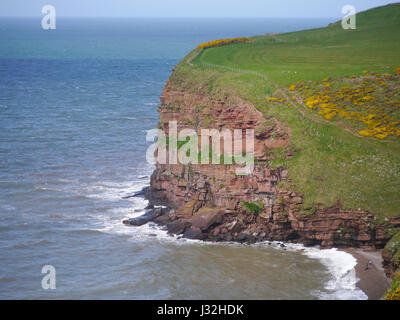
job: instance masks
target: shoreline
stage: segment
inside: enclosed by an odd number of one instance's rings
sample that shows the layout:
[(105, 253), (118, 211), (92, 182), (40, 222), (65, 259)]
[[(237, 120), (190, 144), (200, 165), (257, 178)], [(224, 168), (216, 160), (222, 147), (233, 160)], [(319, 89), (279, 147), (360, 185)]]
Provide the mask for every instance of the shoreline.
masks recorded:
[[(338, 249), (352, 255), (357, 261), (355, 268), (357, 278), (359, 279), (356, 286), (364, 292), (368, 296), (368, 300), (378, 300), (383, 297), (384, 293), (390, 286), (390, 279), (386, 277), (384, 270), (382, 266), (382, 261), (381, 250), (364, 250), (357, 248), (347, 248), (345, 249)], [(366, 268), (368, 262), (368, 270)]]

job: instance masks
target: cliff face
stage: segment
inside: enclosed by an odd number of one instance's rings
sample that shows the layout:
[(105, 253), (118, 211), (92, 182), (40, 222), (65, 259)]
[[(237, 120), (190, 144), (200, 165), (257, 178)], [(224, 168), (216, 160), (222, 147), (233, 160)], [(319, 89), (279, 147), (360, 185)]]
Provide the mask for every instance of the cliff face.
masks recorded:
[[(382, 253), (383, 261), (383, 265), (385, 269), (387, 276), (392, 277), (394, 276), (396, 272), (400, 274), (400, 230), (386, 245)], [(400, 292), (398, 292), (399, 296), (400, 299)]]
[(371, 247), (382, 248), (391, 237), (387, 232), (387, 226), (400, 226), (400, 219), (393, 218), (385, 223), (378, 223), (375, 216), (363, 211), (342, 209), (340, 202), (335, 206), (326, 209), (321, 205), (311, 208), (303, 208), (303, 195), (285, 189), (283, 185), (290, 185), (290, 177), (285, 167), (271, 167), (270, 164), (279, 150), (279, 156), (289, 158), (295, 154), (289, 147), (291, 130), (276, 119), (270, 118), (266, 119), (254, 106), (238, 99), (232, 103), (232, 98), (213, 99), (199, 92), (193, 93), (167, 83), (161, 98), (162, 103), (159, 108), (160, 127), (168, 134), (169, 121), (177, 121), (179, 130), (186, 128), (194, 128), (198, 133), (201, 128), (230, 129), (255, 129), (255, 155), (256, 161), (253, 174), (241, 176), (235, 173), (236, 165), (182, 165), (158, 164), (151, 180), (151, 198), (154, 203), (161, 202), (172, 208), (155, 220), (166, 225), (171, 233), (183, 234), (185, 237), (217, 241), (244, 241), (251, 242), (267, 240), (288, 240), (300, 242), (307, 245)]

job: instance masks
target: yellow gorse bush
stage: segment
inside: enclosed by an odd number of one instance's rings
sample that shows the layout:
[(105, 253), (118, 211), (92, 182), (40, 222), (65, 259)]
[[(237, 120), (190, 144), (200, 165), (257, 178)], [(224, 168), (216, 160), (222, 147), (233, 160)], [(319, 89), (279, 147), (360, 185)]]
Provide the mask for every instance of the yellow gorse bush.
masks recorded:
[(240, 43), (252, 41), (253, 40), (247, 37), (237, 37), (239, 38), (224, 39), (216, 40), (200, 44), (197, 48), (198, 49), (204, 49), (212, 47), (218, 47), (235, 43)]
[(283, 98), (270, 97), (266, 99), (266, 102), (279, 102), (281, 103), (285, 101), (285, 99)]
[(289, 91), (298, 91), (302, 97), (307, 107), (318, 112), (323, 117), (327, 120), (333, 120), (335, 117), (355, 121), (357, 127), (364, 126), (362, 130), (358, 130), (358, 135), (373, 137), (380, 139), (384, 139), (390, 136), (400, 136), (400, 71), (396, 70), (393, 75), (387, 74), (384, 75), (370, 72), (363, 72), (364, 76), (358, 78), (354, 76), (348, 78), (333, 80), (329, 82), (327, 78), (320, 82), (313, 82), (313, 85), (306, 85), (301, 82), (293, 84), (289, 87)]
[(385, 297), (385, 300), (400, 300), (400, 288), (397, 288), (387, 294)]

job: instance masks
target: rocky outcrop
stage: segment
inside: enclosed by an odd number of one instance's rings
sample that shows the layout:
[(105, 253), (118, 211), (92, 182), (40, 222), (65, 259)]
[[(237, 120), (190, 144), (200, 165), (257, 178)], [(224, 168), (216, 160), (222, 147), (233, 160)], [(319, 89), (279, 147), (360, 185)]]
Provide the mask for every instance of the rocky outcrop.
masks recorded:
[(168, 134), (170, 121), (177, 121), (178, 130), (188, 128), (195, 129), (198, 133), (202, 128), (229, 129), (255, 129), (255, 166), (252, 175), (236, 175), (237, 165), (157, 164), (156, 169), (151, 178), (151, 186), (147, 196), (153, 205), (162, 204), (169, 208), (149, 210), (143, 217), (124, 221), (130, 225), (140, 225), (149, 221), (153, 221), (166, 227), (168, 232), (188, 238), (215, 241), (235, 241), (252, 243), (258, 241), (274, 240), (300, 242), (306, 245), (320, 245), (324, 247), (340, 247), (383, 248), (391, 237), (387, 231), (390, 226), (395, 226), (398, 220), (379, 222), (374, 215), (364, 211), (343, 209), (341, 203), (328, 208), (321, 206), (307, 208), (303, 207), (303, 196), (283, 187), (291, 184), (288, 172), (283, 166), (270, 166), (271, 160), (292, 157), (295, 153), (289, 148), (290, 130), (273, 117), (265, 118), (254, 106), (237, 99), (225, 97), (218, 99), (212, 99), (200, 92), (193, 93), (167, 83), (161, 98), (162, 103), (159, 108), (160, 122), (159, 128)]
[[(386, 245), (382, 253), (383, 262), (383, 266), (385, 270), (386, 275), (389, 277), (393, 277), (399, 271), (400, 265), (400, 230), (396, 235), (395, 234)], [(391, 222), (396, 226), (400, 228), (400, 217)]]
[[(313, 213), (305, 214), (295, 210), (289, 214), (283, 211), (275, 211), (274, 207), (271, 214), (267, 215), (264, 210), (257, 214), (252, 214), (240, 205), (236, 210), (208, 207), (204, 207), (191, 214), (179, 215), (175, 209), (164, 210), (164, 215), (156, 215), (152, 221), (166, 226), (169, 232), (173, 234), (181, 234), (186, 238), (216, 241), (234, 241), (252, 243), (260, 241), (287, 241), (298, 242), (308, 245), (320, 245), (324, 247), (340, 247), (383, 248), (391, 236), (387, 232), (386, 226), (376, 222), (376, 218), (372, 215), (364, 212), (348, 210), (344, 210), (338, 205), (330, 208), (319, 210)], [(292, 195), (293, 206), (297, 205), (295, 198)]]
[(164, 213), (162, 208), (158, 208), (156, 209), (152, 209), (148, 210), (142, 215), (136, 218), (132, 218), (125, 220), (123, 220), (123, 224), (127, 225), (136, 226), (140, 226), (145, 224), (151, 221), (153, 221)]

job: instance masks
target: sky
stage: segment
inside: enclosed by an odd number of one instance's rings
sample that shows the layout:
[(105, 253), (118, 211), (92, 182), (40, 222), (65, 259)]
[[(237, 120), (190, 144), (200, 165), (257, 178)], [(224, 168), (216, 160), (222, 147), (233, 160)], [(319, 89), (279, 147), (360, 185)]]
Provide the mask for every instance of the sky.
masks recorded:
[(248, 17), (305, 18), (325, 18), (342, 17), (341, 8), (345, 5), (353, 5), (358, 12), (397, 1), (393, 0), (388, 1), (382, 0), (199, 0), (74, 0), (0, 0), (0, 16), (26, 17), (31, 16), (42, 16), (41, 10), (44, 5), (53, 5), (56, 10), (57, 17), (169, 17)]

